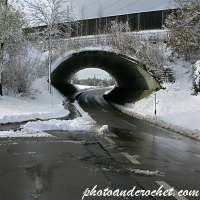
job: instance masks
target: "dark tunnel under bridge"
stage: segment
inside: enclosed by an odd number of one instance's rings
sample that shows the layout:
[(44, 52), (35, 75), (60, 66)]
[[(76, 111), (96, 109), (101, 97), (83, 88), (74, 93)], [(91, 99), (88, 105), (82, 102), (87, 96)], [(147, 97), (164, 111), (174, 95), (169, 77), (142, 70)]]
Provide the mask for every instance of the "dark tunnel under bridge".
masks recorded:
[(111, 91), (111, 92), (103, 96), (105, 99), (119, 104), (130, 103), (134, 101), (137, 101), (149, 95), (155, 90), (160, 89), (161, 87), (151, 74), (150, 74), (141, 67), (139, 66), (139, 62), (127, 56), (121, 54), (117, 54), (112, 52), (108, 52), (103, 50), (86, 50), (84, 51), (72, 53), (64, 58), (60, 61), (54, 65), (54, 69), (51, 74), (51, 84), (57, 89), (64, 95), (70, 95), (78, 91), (76, 88), (71, 82), (71, 78), (79, 71), (86, 68), (98, 68), (103, 70), (110, 74), (115, 80), (115, 87)]

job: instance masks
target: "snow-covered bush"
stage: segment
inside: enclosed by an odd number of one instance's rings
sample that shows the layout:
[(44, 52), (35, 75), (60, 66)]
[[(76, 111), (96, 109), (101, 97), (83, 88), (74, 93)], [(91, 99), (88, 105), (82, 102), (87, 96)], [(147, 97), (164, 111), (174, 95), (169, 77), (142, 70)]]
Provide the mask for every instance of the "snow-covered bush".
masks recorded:
[(6, 66), (3, 72), (3, 84), (7, 90), (8, 91), (12, 93), (29, 93), (30, 86), (32, 82), (35, 78), (44, 76), (45, 75), (45, 71), (47, 71), (47, 68), (45, 69), (43, 61), (42, 61), (37, 53), (37, 50), (36, 52), (32, 49), (34, 48), (30, 48), (27, 46), (29, 45), (25, 46), (16, 53), (11, 56), (10, 55), (5, 63), (5, 67)]
[(159, 78), (159, 71), (163, 70), (163, 66), (166, 65), (166, 59), (164, 55), (165, 46), (164, 41), (161, 41), (156, 33), (148, 35), (150, 36), (148, 37), (142, 37), (137, 33), (132, 33), (130, 32), (130, 28), (127, 23), (113, 21), (110, 25), (108, 30), (109, 36), (112, 38), (107, 41), (109, 41), (108, 45), (111, 45), (113, 50), (114, 49), (119, 53), (121, 53), (127, 55), (136, 57), (142, 64), (143, 68), (145, 64), (147, 70), (152, 73), (155, 77)]
[(178, 53), (178, 55), (182, 56), (186, 59), (197, 58), (199, 58), (200, 48), (199, 49), (200, 43), (200, 14), (199, 16), (200, 10), (200, 1), (198, 0), (184, 0), (186, 1), (178, 0), (174, 0), (175, 5), (178, 9), (170, 14), (167, 18), (166, 22), (166, 26), (170, 31), (170, 37), (168, 41), (168, 45), (176, 52)]
[(157, 77), (158, 77), (161, 75), (158, 73), (164, 69), (163, 66), (165, 66), (166, 62), (166, 60), (164, 50), (164, 46), (165, 46), (164, 42), (159, 40), (159, 38), (156, 34), (152, 34), (146, 39), (142, 39), (140, 42), (140, 44), (137, 48), (136, 54), (135, 54), (138, 59), (144, 64), (146, 65), (147, 70)]
[(108, 40), (110, 45), (111, 45), (121, 53), (126, 53), (126, 49), (128, 48), (127, 39), (127, 32), (130, 31), (130, 27), (129, 27), (128, 23), (119, 22), (119, 23), (116, 21), (111, 21), (109, 27), (107, 31), (107, 34), (109, 34), (109, 40)]
[(23, 41), (24, 36), (23, 27), (25, 27), (26, 23), (24, 19), (24, 13), (20, 10), (16, 9), (12, 4), (11, 2), (5, 1), (0, 1), (0, 52), (0, 95), (2, 95), (2, 74), (4, 70), (6, 67), (5, 63), (7, 58), (8, 59), (18, 52), (22, 46), (16, 44), (22, 43), (20, 42)]

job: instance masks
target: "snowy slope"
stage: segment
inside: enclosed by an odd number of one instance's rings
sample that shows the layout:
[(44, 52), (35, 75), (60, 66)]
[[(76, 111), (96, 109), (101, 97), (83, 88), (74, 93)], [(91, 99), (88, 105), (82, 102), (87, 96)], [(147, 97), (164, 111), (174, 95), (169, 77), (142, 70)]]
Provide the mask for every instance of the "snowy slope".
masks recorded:
[(0, 123), (21, 122), (21, 121), (34, 120), (38, 118), (41, 119), (46, 119), (63, 117), (68, 115), (69, 111), (63, 108), (62, 103), (62, 95), (55, 90), (53, 90), (53, 98), (52, 96), (48, 91), (48, 86), (47, 79), (48, 78), (45, 77), (38, 79), (33, 83), (32, 88), (32, 94), (29, 96), (18, 96), (14, 97), (6, 96), (1, 96), (0, 99)]
[(172, 65), (171, 68), (174, 68), (176, 72), (176, 83), (164, 83), (163, 85), (166, 89), (156, 92), (156, 118), (155, 115), (155, 92), (146, 98), (134, 103), (126, 104), (122, 106), (115, 104), (113, 105), (123, 112), (153, 124), (158, 125), (169, 130), (175, 131), (184, 135), (186, 135), (196, 139), (200, 139), (200, 94), (196, 96), (192, 95), (193, 91), (191, 89), (192, 85), (191, 73), (192, 65), (193, 64), (181, 61), (178, 61)]

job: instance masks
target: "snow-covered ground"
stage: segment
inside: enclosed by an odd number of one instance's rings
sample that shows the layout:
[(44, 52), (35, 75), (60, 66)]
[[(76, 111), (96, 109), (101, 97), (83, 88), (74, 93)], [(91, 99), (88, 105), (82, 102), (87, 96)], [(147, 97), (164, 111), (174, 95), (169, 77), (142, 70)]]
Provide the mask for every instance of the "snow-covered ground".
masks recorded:
[[(44, 77), (35, 81), (32, 86), (32, 94), (26, 97), (20, 96), (12, 97), (8, 96), (4, 96), (0, 97), (0, 124), (25, 121), (34, 120), (25, 124), (20, 127), (21, 130), (13, 131), (14, 130), (4, 131), (0, 131), (0, 137), (51, 137), (51, 135), (44, 132), (44, 131), (51, 130), (86, 131), (92, 129), (96, 122), (85, 112), (81, 109), (77, 102), (74, 103), (74, 105), (81, 115), (82, 116), (72, 120), (60, 120), (55, 118), (64, 117), (68, 115), (69, 111), (65, 109), (62, 104), (63, 97), (60, 93), (55, 90), (53, 90), (52, 96), (48, 91), (47, 77)], [(37, 119), (42, 119), (42, 121)]]
[(43, 78), (38, 79), (33, 83), (32, 88), (32, 92), (33, 93), (28, 96), (19, 96), (19, 95), (14, 97), (8, 96), (1, 96), (0, 99), (0, 124), (25, 121), (38, 119), (46, 119), (63, 117), (68, 115), (69, 111), (65, 109), (64, 108), (62, 104), (62, 95), (55, 90), (53, 90), (53, 96), (49, 93), (48, 88), (47, 78), (43, 76)]
[(186, 62), (180, 61), (176, 61), (171, 67), (175, 69), (176, 75), (176, 83), (164, 83), (163, 85), (166, 89), (156, 92), (156, 118), (155, 115), (155, 92), (146, 98), (140, 101), (122, 106), (115, 104), (113, 105), (123, 112), (156, 125), (158, 125), (169, 130), (175, 131), (181, 134), (200, 140), (200, 94), (196, 96), (192, 95), (193, 91), (191, 90), (192, 86), (192, 80), (190, 76), (192, 68), (192, 64)]
[(79, 85), (74, 85), (76, 86), (81, 90), (86, 90), (91, 89), (100, 88), (97, 86), (93, 86)]
[[(176, 83), (166, 83), (163, 85), (166, 89), (156, 92), (156, 109), (157, 113), (155, 118), (154, 111), (155, 113), (155, 93), (140, 101), (130, 104), (125, 104), (124, 106), (114, 105), (123, 112), (162, 127), (196, 139), (200, 139), (200, 95), (192, 95), (192, 81), (191, 77), (192, 63), (186, 62), (177, 59), (171, 66), (176, 72)], [(33, 120), (35, 122), (29, 122), (20, 128), (23, 130), (17, 132), (9, 131), (0, 132), (0, 137), (14, 136), (18, 137), (23, 136), (23, 137), (42, 136), (51, 136), (42, 131), (56, 129), (61, 130), (87, 130), (93, 127), (95, 123), (88, 114), (83, 112), (76, 102), (75, 105), (82, 113), (82, 117), (72, 120), (65, 121), (56, 119), (57, 118), (68, 116), (69, 111), (65, 109), (62, 104), (63, 96), (54, 89), (53, 91), (53, 95), (48, 92), (47, 77), (42, 78), (38, 79), (32, 84), (32, 93), (28, 96), (0, 96), (0, 124)], [(94, 87), (76, 85), (80, 90), (91, 89)], [(197, 61), (196, 65), (196, 69), (200, 69), (200, 61)], [(41, 121), (37, 119), (48, 120), (46, 121)]]
[(34, 122), (29, 122), (26, 124), (21, 126), (25, 132), (27, 130), (30, 131), (36, 131), (40, 132), (50, 130), (60, 130), (77, 131), (81, 130), (82, 131), (89, 131), (93, 126), (96, 122), (87, 114), (89, 113), (84, 112), (76, 101), (75, 100), (74, 105), (81, 115), (81, 117), (78, 117), (73, 120), (64, 120), (52, 119), (45, 121), (39, 121), (41, 120)]

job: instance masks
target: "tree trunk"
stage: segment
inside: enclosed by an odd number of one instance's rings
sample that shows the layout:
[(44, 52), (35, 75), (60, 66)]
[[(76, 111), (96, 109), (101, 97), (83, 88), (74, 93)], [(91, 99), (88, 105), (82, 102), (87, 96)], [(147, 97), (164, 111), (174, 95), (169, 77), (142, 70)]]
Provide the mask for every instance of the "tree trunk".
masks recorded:
[(2, 86), (2, 78), (3, 64), (3, 51), (4, 43), (1, 42), (1, 46), (0, 47), (1, 47), (0, 52), (0, 95), (2, 96), (3, 95)]
[(49, 54), (48, 60), (49, 74), (49, 87), (48, 87), (50, 94), (51, 92), (51, 60), (52, 54), (50, 49)]
[(0, 82), (0, 96), (3, 96), (2, 85)]

